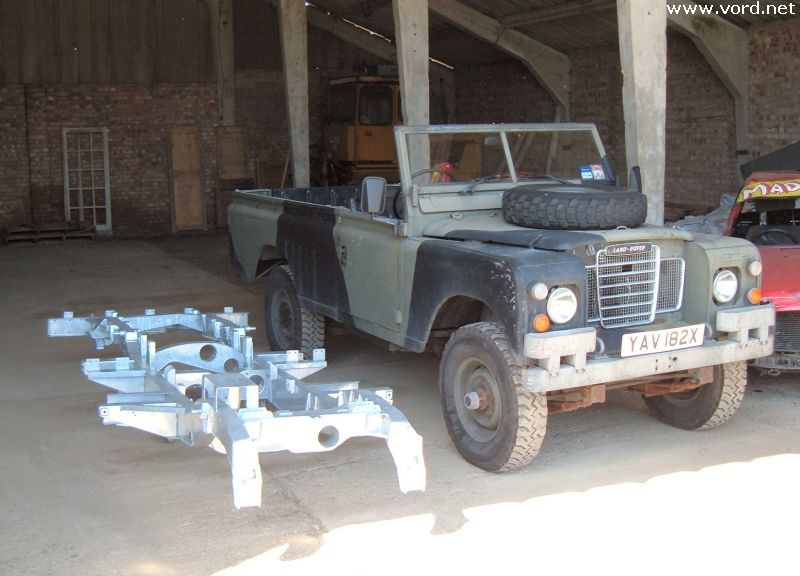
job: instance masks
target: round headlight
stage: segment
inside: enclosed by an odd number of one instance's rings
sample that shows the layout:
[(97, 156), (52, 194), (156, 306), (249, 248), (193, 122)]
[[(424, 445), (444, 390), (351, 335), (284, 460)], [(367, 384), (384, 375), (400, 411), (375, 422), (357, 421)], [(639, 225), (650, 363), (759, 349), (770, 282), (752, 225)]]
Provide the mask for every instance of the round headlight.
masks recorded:
[(748, 268), (749, 273), (753, 276), (759, 276), (762, 272), (762, 264), (759, 260), (754, 260), (749, 263)]
[(577, 310), (578, 305), (576, 295), (571, 289), (564, 287), (560, 287), (553, 290), (547, 300), (547, 313), (553, 323), (558, 324), (563, 324), (571, 320), (574, 316)]
[(712, 292), (714, 300), (720, 304), (724, 304), (730, 302), (736, 295), (738, 288), (738, 281), (735, 274), (730, 270), (724, 269), (718, 271), (714, 277), (712, 287)]
[(530, 291), (531, 297), (537, 300), (543, 300), (547, 297), (548, 293), (548, 288), (546, 284), (538, 282), (531, 287)]

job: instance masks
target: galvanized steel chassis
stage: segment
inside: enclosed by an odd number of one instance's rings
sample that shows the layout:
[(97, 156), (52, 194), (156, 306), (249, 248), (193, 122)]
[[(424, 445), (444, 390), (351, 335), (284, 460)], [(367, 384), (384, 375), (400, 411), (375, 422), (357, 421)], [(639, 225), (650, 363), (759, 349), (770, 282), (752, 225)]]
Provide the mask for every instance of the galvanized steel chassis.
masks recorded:
[[(91, 336), (99, 350), (112, 345), (124, 348), (128, 356), (109, 359), (86, 359), (82, 364), (87, 379), (115, 390), (98, 409), (104, 424), (129, 426), (195, 446), (209, 446), (228, 456), (231, 469), (235, 508), (261, 505), (262, 479), (258, 453), (287, 450), (297, 453), (330, 451), (354, 435), (385, 438), (395, 462), (401, 491), (425, 490), (426, 473), (422, 451), (422, 439), (392, 402), (392, 389), (358, 389), (358, 382), (306, 383), (302, 379), (326, 367), (325, 350), (315, 350), (312, 359), (306, 361), (298, 351), (255, 354), (247, 314), (227, 308), (220, 314), (204, 314), (190, 308), (181, 313), (156, 315), (153, 309), (140, 316), (121, 316), (110, 310), (102, 317), (75, 317), (67, 311), (62, 319), (48, 319), (48, 337)], [(208, 340), (168, 345), (158, 349), (147, 336), (172, 329), (197, 331)]]

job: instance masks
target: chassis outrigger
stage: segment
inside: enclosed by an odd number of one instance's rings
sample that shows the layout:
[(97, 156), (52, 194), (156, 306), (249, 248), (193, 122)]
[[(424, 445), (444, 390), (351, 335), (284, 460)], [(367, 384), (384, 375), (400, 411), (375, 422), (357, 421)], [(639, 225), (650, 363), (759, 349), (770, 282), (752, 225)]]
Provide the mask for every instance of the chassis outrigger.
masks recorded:
[[(358, 382), (308, 383), (302, 379), (326, 367), (324, 349), (314, 350), (312, 359), (306, 359), (297, 351), (254, 354), (247, 314), (226, 307), (221, 314), (205, 314), (189, 307), (181, 313), (155, 315), (155, 310), (147, 310), (144, 315), (123, 317), (110, 310), (103, 316), (77, 317), (66, 311), (63, 318), (48, 320), (48, 337), (91, 336), (98, 350), (115, 345), (127, 351), (127, 356), (108, 359), (91, 358), (83, 361), (83, 372), (89, 380), (115, 390), (98, 409), (104, 424), (134, 427), (171, 440), (179, 440), (193, 446), (209, 446), (229, 456), (235, 508), (261, 505), (262, 479), (258, 453), (287, 450), (297, 453), (330, 451), (355, 435), (385, 438), (396, 465), (401, 491), (425, 490), (426, 473), (422, 451), (422, 440), (402, 413), (392, 405), (392, 389), (358, 389)], [(205, 337), (204, 341), (174, 344), (158, 348), (147, 336), (175, 329), (191, 330)]]

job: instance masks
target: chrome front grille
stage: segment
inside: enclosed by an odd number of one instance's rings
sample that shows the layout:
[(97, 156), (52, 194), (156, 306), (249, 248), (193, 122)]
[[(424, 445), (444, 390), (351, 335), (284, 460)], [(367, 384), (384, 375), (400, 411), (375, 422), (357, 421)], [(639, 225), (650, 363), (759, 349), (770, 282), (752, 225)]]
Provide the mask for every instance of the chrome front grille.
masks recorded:
[[(597, 265), (587, 267), (587, 283), (588, 321), (600, 321), (603, 327), (610, 328), (638, 325), (652, 322), (656, 313), (679, 310), (682, 304), (683, 284), (685, 264), (682, 258), (659, 259), (659, 246), (639, 243), (631, 245), (612, 245), (597, 253)], [(625, 246), (640, 247), (639, 251), (632, 253), (625, 250)]]
[(780, 312), (776, 314), (775, 337), (774, 351), (778, 352), (800, 352), (800, 312)]
[(681, 258), (671, 258), (667, 259), (662, 259), (660, 263), (659, 285), (656, 309), (656, 313), (669, 312), (675, 311), (681, 308), (682, 304), (684, 272), (685, 268), (685, 261)]

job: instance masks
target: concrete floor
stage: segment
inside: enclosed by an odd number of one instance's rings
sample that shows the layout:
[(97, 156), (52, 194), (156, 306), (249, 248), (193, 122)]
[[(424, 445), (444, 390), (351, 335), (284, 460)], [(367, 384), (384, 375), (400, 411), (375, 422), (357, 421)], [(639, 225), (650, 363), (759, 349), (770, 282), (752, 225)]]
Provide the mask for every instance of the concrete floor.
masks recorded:
[(138, 431), (101, 426), (95, 410), (105, 391), (82, 378), (79, 360), (96, 355), (89, 339), (46, 339), (45, 320), (69, 309), (83, 315), (115, 308), (125, 315), (151, 307), (167, 312), (189, 306), (211, 311), (227, 305), (253, 312), (257, 346), (264, 347), (260, 285), (247, 285), (228, 271), (226, 237), (213, 235), (167, 240), (74, 242), (0, 247), (0, 316), (5, 321), (0, 341), (0, 574), (126, 575), (311, 573), (394, 574), (441, 569), (467, 572), (513, 570), (567, 573), (608, 568), (622, 574), (715, 573), (797, 574), (796, 544), (800, 502), (800, 381), (797, 376), (752, 379), (743, 406), (731, 423), (701, 434), (673, 429), (651, 419), (638, 395), (615, 391), (605, 405), (551, 417), (543, 451), (531, 466), (512, 474), (492, 475), (465, 464), (449, 441), (439, 410), (436, 387), (437, 362), (432, 356), (387, 352), (353, 335), (330, 338), (326, 379), (360, 379), (363, 386), (394, 386), (395, 402), (425, 439), (428, 492), (402, 495), (384, 441), (357, 439), (328, 454), (262, 456), (264, 508), (235, 511), (232, 506), (227, 459), (211, 451), (172, 444)]

